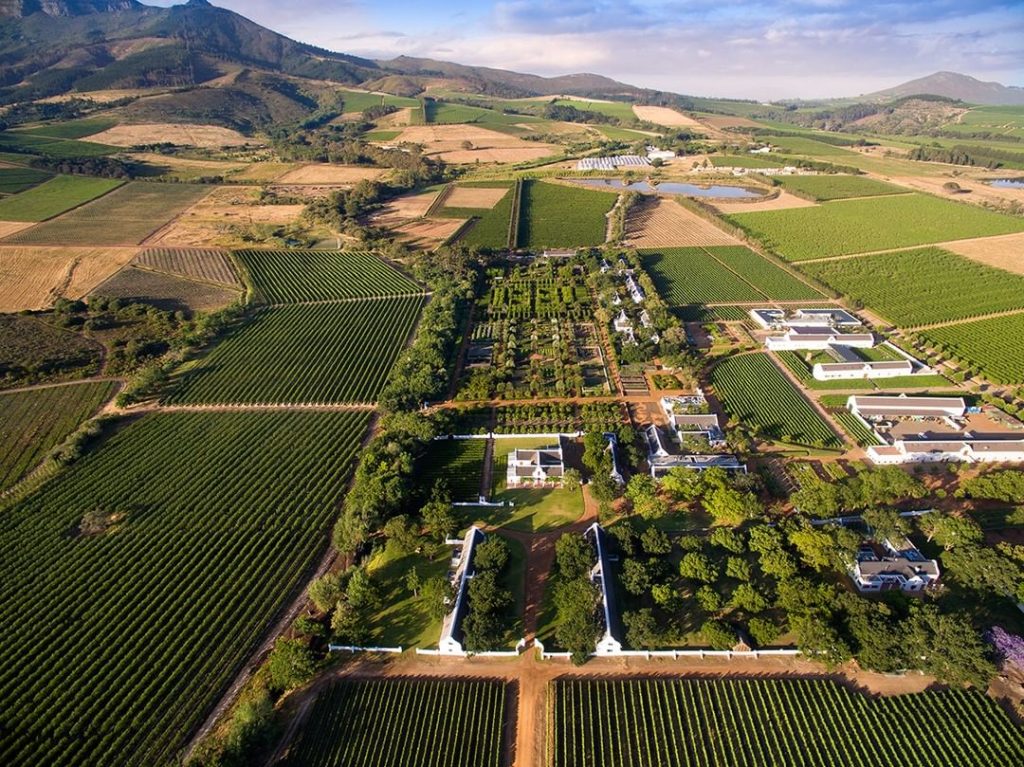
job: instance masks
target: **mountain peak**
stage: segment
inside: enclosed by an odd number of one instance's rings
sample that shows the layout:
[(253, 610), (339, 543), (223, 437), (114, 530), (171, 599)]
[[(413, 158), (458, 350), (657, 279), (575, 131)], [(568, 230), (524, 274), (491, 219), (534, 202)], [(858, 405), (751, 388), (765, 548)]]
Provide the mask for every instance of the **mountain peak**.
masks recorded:
[(1024, 88), (1003, 85), (996, 82), (986, 82), (965, 74), (947, 71), (939, 71), (927, 76), (913, 80), (891, 88), (869, 94), (866, 98), (879, 99), (893, 99), (917, 95), (929, 95), (940, 96), (973, 104), (988, 105), (1024, 105)]

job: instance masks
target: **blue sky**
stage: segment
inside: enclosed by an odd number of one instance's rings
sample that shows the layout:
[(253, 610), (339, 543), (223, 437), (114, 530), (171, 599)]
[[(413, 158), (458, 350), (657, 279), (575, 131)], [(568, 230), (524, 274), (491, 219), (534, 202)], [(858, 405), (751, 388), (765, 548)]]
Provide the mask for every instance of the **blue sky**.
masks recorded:
[[(769, 0), (755, 4), (738, 0), (591, 0), (408, 1), (318, 0), (212, 0), (291, 37), (334, 50), (375, 58), (403, 55), (422, 56), (548, 75), (590, 71), (638, 85), (689, 94), (760, 99), (858, 95), (941, 70), (955, 71), (1011, 85), (1024, 85), (1024, 0), (985, 1), (977, 0)], [(157, 5), (172, 5), (169, 0), (142, 0)]]

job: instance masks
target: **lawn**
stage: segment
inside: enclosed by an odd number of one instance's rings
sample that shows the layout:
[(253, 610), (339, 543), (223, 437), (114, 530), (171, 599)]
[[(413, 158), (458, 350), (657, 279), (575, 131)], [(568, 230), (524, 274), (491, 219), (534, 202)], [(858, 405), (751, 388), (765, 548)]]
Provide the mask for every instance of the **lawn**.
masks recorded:
[(921, 249), (802, 264), (801, 269), (856, 302), (861, 303), (897, 325), (908, 327), (965, 319), (995, 312), (1024, 308), (1024, 277), (993, 268), (938, 248)]
[(1007, 384), (1024, 384), (1024, 313), (937, 328), (921, 332), (924, 337), (938, 345), (944, 356), (958, 357), (994, 383)]
[(379, 589), (382, 607), (376, 611), (370, 628), (371, 642), (377, 646), (412, 648), (437, 648), (442, 621), (431, 617), (425, 602), (421, 597), (414, 596), (406, 583), (407, 574), (415, 568), (421, 583), (431, 578), (447, 575), (452, 550), (448, 547), (439, 547), (438, 553), (431, 558), (419, 553), (406, 554), (398, 551), (390, 541), (384, 548), (376, 551), (367, 563), (367, 572)]
[(819, 206), (775, 211), (736, 214), (725, 217), (769, 248), (791, 261), (797, 261), (914, 246), (960, 239), (1005, 234), (1024, 231), (1024, 219), (996, 213), (979, 207), (920, 194), (911, 194), (825, 203)]
[(784, 176), (777, 179), (783, 188), (800, 196), (820, 202), (847, 198), (890, 195), (909, 193), (907, 189), (862, 176), (832, 175), (815, 175), (811, 176)]
[(607, 231), (607, 214), (615, 204), (617, 197), (614, 193), (602, 192), (527, 179), (523, 184), (517, 246), (532, 249), (598, 246), (605, 242)]
[(85, 203), (111, 191), (122, 185), (123, 181), (79, 176), (57, 176), (46, 182), (32, 188), (17, 195), (0, 200), (0, 220), (28, 222), (44, 221)]

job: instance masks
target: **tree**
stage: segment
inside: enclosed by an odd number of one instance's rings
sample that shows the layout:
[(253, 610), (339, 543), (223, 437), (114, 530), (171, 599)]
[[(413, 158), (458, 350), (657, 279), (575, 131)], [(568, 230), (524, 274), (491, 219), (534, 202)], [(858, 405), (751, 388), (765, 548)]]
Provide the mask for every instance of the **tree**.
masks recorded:
[(845, 569), (846, 564), (844, 560), (845, 552), (830, 528), (816, 528), (808, 524), (796, 526), (789, 531), (789, 541), (797, 550), (802, 560), (810, 567), (818, 571), (829, 569)]
[(266, 666), (269, 686), (274, 690), (287, 691), (308, 681), (316, 673), (316, 662), (306, 643), (302, 640), (280, 637), (275, 643), (268, 657)]
[(498, 585), (498, 570), (490, 569), (477, 572), (469, 582), (468, 591), (468, 611), (463, 626), (467, 649), (471, 651), (481, 651), (493, 649), (500, 643), (505, 632), (505, 626), (501, 616), (509, 610), (512, 603), (512, 595)]
[(419, 547), (420, 543), (419, 533), (415, 526), (410, 523), (406, 515), (397, 515), (386, 522), (383, 528), (383, 532), (386, 537), (396, 548), (398, 552), (404, 555), (411, 553)]
[(681, 577), (706, 583), (711, 583), (717, 580), (718, 572), (708, 556), (699, 552), (689, 552), (682, 557), (679, 566), (679, 573)]
[(646, 519), (655, 519), (664, 515), (668, 510), (667, 504), (659, 497), (657, 486), (652, 478), (647, 474), (635, 474), (630, 480), (625, 491), (625, 495), (632, 503), (635, 513)]
[(442, 618), (449, 612), (449, 606), (454, 597), (454, 590), (449, 580), (442, 576), (435, 576), (426, 580), (421, 587), (421, 599), (425, 602), (429, 616), (435, 620)]
[(850, 648), (833, 625), (829, 622), (825, 616), (817, 613), (810, 613), (805, 615), (791, 616), (790, 622), (797, 636), (797, 645), (802, 652), (819, 660), (829, 667), (840, 665), (851, 659), (852, 655)]
[(336, 605), (331, 618), (331, 630), (333, 635), (344, 643), (358, 646), (364, 643), (368, 634), (366, 617), (348, 602), (340, 601)]
[(736, 633), (723, 622), (718, 620), (709, 620), (704, 623), (701, 628), (701, 634), (703, 639), (715, 650), (727, 650), (732, 648), (736, 644), (737, 640)]
[(562, 482), (562, 487), (567, 490), (572, 491), (578, 491), (582, 485), (582, 478), (580, 472), (574, 468), (569, 468), (564, 471)]
[(873, 537), (877, 542), (886, 540), (895, 541), (905, 537), (910, 531), (910, 523), (895, 510), (878, 508), (866, 510), (863, 514), (863, 520), (871, 528)]
[(704, 585), (697, 589), (695, 593), (696, 600), (702, 609), (709, 613), (714, 613), (721, 609), (722, 605), (722, 601), (721, 597), (715, 589), (708, 585)]
[(764, 574), (779, 580), (786, 580), (796, 575), (798, 569), (796, 561), (793, 556), (783, 549), (761, 552), (759, 560), (761, 570)]
[(652, 612), (648, 607), (635, 611), (625, 612), (622, 619), (626, 630), (626, 640), (628, 645), (633, 648), (642, 648), (651, 649), (657, 647), (660, 643), (660, 636), (656, 620)]
[(746, 546), (742, 534), (736, 530), (725, 527), (718, 527), (713, 530), (710, 537), (711, 544), (736, 554), (741, 554), (746, 550)]
[(933, 540), (948, 551), (958, 546), (968, 546), (980, 543), (983, 538), (983, 533), (979, 525), (972, 519), (968, 517), (943, 514), (938, 512), (934, 512), (921, 516), (918, 520), (918, 525), (929, 541)]
[(422, 583), (417, 567), (414, 566), (408, 570), (405, 576), (405, 584), (407, 589), (412, 593), (414, 597), (419, 596), (419, 591), (421, 587)]
[(436, 540), (443, 541), (456, 532), (458, 525), (449, 500), (444, 498), (434, 498), (421, 511), (421, 515), (426, 526)]
[(891, 506), (903, 500), (923, 498), (928, 492), (922, 482), (896, 466), (883, 466), (863, 471), (845, 481), (844, 496), (845, 505), (851, 509), (863, 509), (880, 506)]
[(886, 604), (869, 601), (851, 593), (845, 593), (842, 597), (847, 616), (847, 628), (856, 645), (855, 655), (862, 668), (888, 673), (906, 668), (910, 665), (907, 657), (901, 628), (893, 618), (892, 611)]
[(319, 612), (324, 613), (329, 612), (342, 597), (339, 574), (329, 573), (313, 581), (309, 589), (309, 598)]
[(684, 502), (689, 502), (699, 499), (705, 491), (706, 487), (703, 475), (707, 472), (694, 471), (680, 468), (671, 469), (662, 479), (661, 484), (662, 489), (670, 495), (673, 499)]
[(666, 584), (654, 584), (651, 588), (652, 598), (656, 604), (668, 610), (677, 602), (679, 596), (675, 589), (670, 585)]
[(556, 560), (560, 576), (566, 579), (576, 579), (588, 575), (595, 562), (595, 554), (593, 548), (580, 534), (564, 533), (556, 542)]
[(671, 541), (666, 533), (652, 526), (648, 528), (641, 534), (640, 539), (641, 547), (645, 553), (652, 555), (666, 555), (670, 553), (672, 548)]
[(967, 587), (982, 592), (987, 591), (1003, 597), (1014, 597), (1024, 578), (1024, 571), (1016, 562), (991, 548), (972, 546), (961, 546), (942, 554), (942, 563), (949, 574), (957, 581)]
[(1001, 501), (1017, 505), (1024, 504), (1024, 472), (1017, 470), (1004, 470), (985, 474), (963, 481), (957, 491), (958, 496), (970, 498), (981, 498)]
[(957, 615), (941, 613), (933, 604), (912, 607), (910, 618), (905, 623), (905, 639), (908, 657), (914, 659), (920, 669), (946, 683), (957, 685), (970, 684), (982, 690), (986, 689), (989, 681), (996, 673), (995, 665), (988, 659), (987, 650), (978, 633), (968, 621)]
[(556, 610), (556, 639), (559, 645), (571, 653), (573, 662), (578, 665), (584, 663), (589, 655), (595, 648), (600, 631), (598, 622), (597, 611), (600, 600), (600, 592), (597, 586), (582, 578), (576, 578), (569, 580), (563, 580), (556, 585), (554, 595)]
[(768, 606), (768, 601), (757, 590), (754, 586), (748, 583), (741, 583), (734, 591), (731, 597), (730, 602), (733, 606), (750, 613), (756, 614), (764, 611)]
[(802, 481), (799, 489), (791, 495), (790, 499), (796, 509), (805, 514), (820, 518), (829, 518), (837, 516), (842, 508), (843, 500), (843, 489), (837, 485), (820, 480), (811, 480), (809, 481)]
[(635, 552), (635, 531), (628, 519), (623, 521), (607, 529), (607, 532), (617, 540), (619, 547), (624, 554), (631, 557)]
[(742, 493), (732, 488), (722, 487), (713, 490), (706, 494), (702, 501), (703, 507), (713, 518), (717, 524), (737, 526), (761, 513), (762, 509), (755, 496), (750, 493)]
[(354, 568), (351, 572), (345, 591), (346, 600), (355, 610), (364, 611), (376, 609), (380, 603), (380, 597), (378, 589), (370, 577), (363, 568)]
[(509, 561), (510, 554), (508, 545), (504, 538), (497, 535), (492, 535), (474, 548), (473, 565), (478, 570), (490, 570), (501, 571)]
[(781, 634), (780, 628), (774, 623), (769, 620), (757, 617), (750, 619), (747, 625), (748, 632), (758, 647), (763, 647), (769, 645), (777, 639)]
[(752, 569), (749, 563), (744, 559), (740, 557), (729, 557), (726, 562), (726, 576), (732, 578), (742, 581), (749, 581), (752, 576)]
[(651, 578), (644, 565), (639, 561), (631, 558), (624, 561), (621, 581), (624, 588), (631, 594), (638, 596), (642, 595), (647, 592), (651, 585)]

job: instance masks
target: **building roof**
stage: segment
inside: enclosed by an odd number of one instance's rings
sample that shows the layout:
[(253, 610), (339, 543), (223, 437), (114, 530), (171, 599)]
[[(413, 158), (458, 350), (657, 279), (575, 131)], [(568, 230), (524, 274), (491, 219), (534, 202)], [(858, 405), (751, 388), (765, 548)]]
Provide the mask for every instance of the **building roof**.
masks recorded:
[(932, 415), (953, 413), (961, 416), (966, 410), (966, 404), (963, 398), (939, 397), (874, 396), (861, 396), (855, 395), (848, 398), (847, 405), (849, 409), (872, 415)]
[(718, 416), (713, 414), (688, 414), (680, 415), (674, 414), (670, 416), (670, 420), (675, 427), (682, 431), (695, 431), (721, 428), (720, 427)]

